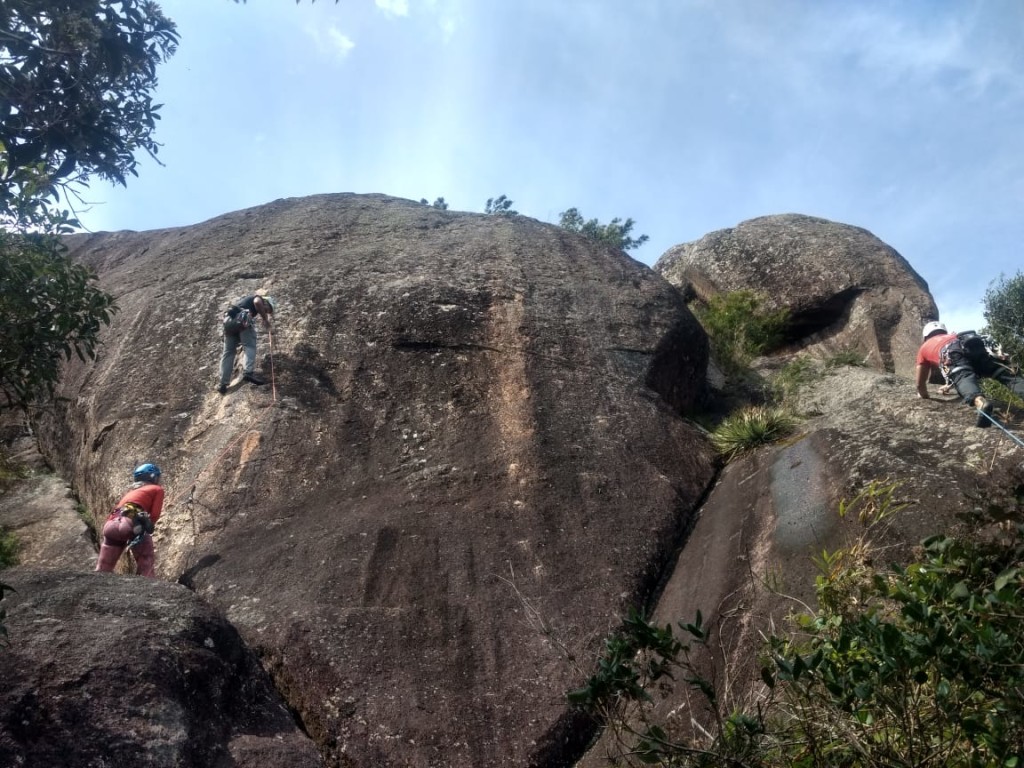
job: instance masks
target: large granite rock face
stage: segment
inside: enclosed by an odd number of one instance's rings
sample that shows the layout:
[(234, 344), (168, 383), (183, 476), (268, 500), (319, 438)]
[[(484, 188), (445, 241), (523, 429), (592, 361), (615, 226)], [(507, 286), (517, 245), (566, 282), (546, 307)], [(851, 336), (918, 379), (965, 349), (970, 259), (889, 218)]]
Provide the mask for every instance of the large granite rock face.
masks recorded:
[(670, 249), (656, 262), (655, 269), (686, 294), (705, 301), (719, 292), (751, 290), (761, 294), (769, 308), (788, 308), (791, 314), (788, 336), (793, 346), (826, 355), (852, 348), (862, 353), (871, 366), (912, 379), (922, 325), (939, 314), (925, 282), (898, 252), (864, 229), (804, 215), (788, 214), (754, 218), (731, 228), (709, 233), (696, 242), (681, 244)]
[(0, 765), (36, 768), (65, 766), (79, 768), (319, 768), (324, 765), (313, 742), (300, 730), (257, 661), (225, 619), (181, 585), (115, 575), (39, 569), (24, 566), (3, 573), (4, 582), (16, 589), (3, 600), (10, 643), (0, 654)]
[[(150, 460), (163, 466), (169, 501), (156, 536), (159, 576), (188, 585), (226, 615), (257, 655), (331, 766), (557, 766), (577, 755), (593, 730), (568, 710), (563, 693), (579, 681), (559, 644), (585, 659), (625, 608), (651, 593), (713, 475), (713, 457), (701, 433), (682, 416), (701, 396), (707, 340), (673, 287), (627, 256), (530, 219), (449, 212), (383, 196), (326, 195), (273, 203), (181, 229), (76, 236), (70, 240), (73, 256), (93, 266), (121, 306), (96, 363), (69, 365), (61, 391), (69, 404), (39, 426), (40, 442), (98, 519), (117, 498), (133, 465)], [(220, 314), (229, 302), (259, 290), (273, 294), (279, 306), (273, 335), (261, 332), (258, 366), (273, 383), (261, 388), (235, 384), (225, 397), (216, 393)]]

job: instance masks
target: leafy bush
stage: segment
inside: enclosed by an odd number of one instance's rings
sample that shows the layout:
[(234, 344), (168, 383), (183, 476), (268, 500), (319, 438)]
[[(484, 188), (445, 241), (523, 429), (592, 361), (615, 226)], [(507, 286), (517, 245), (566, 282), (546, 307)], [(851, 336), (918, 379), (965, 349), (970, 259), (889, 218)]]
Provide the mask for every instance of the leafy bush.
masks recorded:
[(96, 358), (101, 326), (108, 324), (116, 309), (113, 298), (100, 288), (93, 273), (85, 266), (75, 263), (65, 254), (66, 248), (55, 235), (16, 235), (0, 232), (0, 325), (5, 329), (0, 360), (0, 410), (17, 407), (24, 408), (53, 395), (65, 360), (76, 356), (83, 360)]
[(1016, 395), (1008, 388), (996, 380), (984, 378), (979, 380), (979, 386), (986, 398), (1011, 405), (1018, 408), (1024, 408), (1024, 401)]
[(846, 546), (830, 552), (826, 550), (811, 559), (819, 573), (815, 581), (816, 596), (819, 609), (840, 615), (863, 601), (862, 589), (871, 581), (875, 531), (886, 525), (892, 516), (906, 507), (907, 503), (896, 499), (897, 484), (872, 481), (851, 500), (843, 500), (839, 502), (838, 516), (842, 519), (855, 516), (864, 531)]
[(764, 677), (783, 682), (797, 737), (788, 758), (797, 765), (944, 766), (1018, 766), (1024, 757), (1024, 550), (1020, 545), (979, 544), (938, 536), (925, 541), (923, 560), (906, 568), (874, 573), (857, 590), (855, 609), (839, 613), (831, 610), (801, 617), (800, 625), (809, 638), (798, 642), (772, 638), (777, 670)]
[(711, 298), (703, 308), (696, 308), (695, 312), (708, 336), (714, 360), (727, 372), (735, 373), (749, 365), (753, 358), (777, 348), (783, 341), (789, 314), (785, 308), (772, 311), (764, 310), (762, 299), (750, 291), (737, 291), (717, 295)]
[[(602, 719), (617, 748), (616, 765), (788, 768), (895, 768), (1024, 766), (1024, 526), (1018, 525), (1010, 534), (987, 541), (960, 540), (940, 535), (923, 541), (920, 560), (906, 567), (875, 568), (871, 533), (905, 506), (896, 496), (897, 485), (875, 483), (839, 508), (841, 516), (856, 516), (866, 529), (849, 547), (820, 555), (817, 585), (818, 609), (794, 617), (795, 634), (767, 636), (762, 677), (766, 689), (752, 708), (727, 711), (698, 654), (714, 646), (714, 638), (698, 612), (696, 622), (678, 625), (684, 639), (677, 638), (671, 625), (659, 627), (632, 611), (620, 632), (607, 640), (597, 670), (584, 687), (569, 693), (570, 702)], [(656, 714), (655, 701), (666, 679), (677, 675), (705, 701), (713, 719), (687, 737), (669, 736), (669, 724)]]
[(777, 441), (792, 433), (796, 426), (796, 420), (787, 410), (775, 407), (755, 406), (746, 408), (727, 417), (713, 432), (711, 438), (713, 445), (729, 459), (759, 446)]
[[(677, 637), (671, 624), (660, 627), (649, 622), (643, 613), (633, 610), (628, 614), (621, 631), (606, 639), (597, 670), (582, 687), (566, 694), (570, 703), (608, 725), (612, 731), (612, 740), (621, 760), (629, 766), (637, 763), (679, 766), (745, 765), (755, 756), (763, 730), (763, 720), (738, 712), (724, 712), (713, 682), (705, 676), (704, 668), (711, 657), (709, 642), (711, 635), (699, 611), (692, 623), (677, 622), (682, 635)], [(655, 721), (655, 698), (652, 694), (666, 678), (674, 679), (677, 674), (707, 702), (716, 733), (696, 741), (671, 736), (665, 726)]]
[(987, 325), (987, 331), (1017, 363), (1024, 363), (1024, 272), (1018, 272), (1015, 276), (1009, 279), (1002, 275), (989, 286), (984, 297), (984, 315)]

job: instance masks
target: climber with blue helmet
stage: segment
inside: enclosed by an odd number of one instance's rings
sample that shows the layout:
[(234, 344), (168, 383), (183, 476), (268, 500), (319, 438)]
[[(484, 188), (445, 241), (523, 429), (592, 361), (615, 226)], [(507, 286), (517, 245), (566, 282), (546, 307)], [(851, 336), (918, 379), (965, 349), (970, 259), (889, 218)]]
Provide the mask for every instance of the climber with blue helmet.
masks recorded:
[(137, 563), (139, 575), (154, 578), (155, 554), (152, 536), (155, 524), (161, 516), (165, 490), (160, 484), (161, 470), (156, 464), (146, 463), (136, 467), (132, 475), (133, 482), (109, 515), (103, 527), (99, 555), (95, 571), (112, 572), (125, 549), (131, 549)]
[(255, 385), (265, 384), (265, 380), (254, 372), (257, 348), (256, 316), (261, 318), (268, 330), (271, 326), (271, 318), (276, 308), (276, 303), (272, 297), (264, 295), (253, 295), (244, 298), (229, 307), (223, 314), (223, 335), (224, 343), (220, 366), (220, 378), (217, 392), (224, 395), (231, 380), (238, 346), (242, 346), (245, 358), (243, 373), (243, 379)]
[(941, 391), (948, 392), (950, 388), (954, 388), (963, 401), (978, 410), (976, 427), (990, 427), (992, 420), (993, 404), (981, 393), (978, 378), (991, 378), (1001, 383), (1019, 397), (1024, 398), (1024, 378), (1009, 364), (1009, 360), (990, 337), (971, 331), (952, 333), (940, 321), (930, 321), (924, 325), (922, 332), (923, 339), (916, 358), (916, 387), (919, 397), (929, 400), (928, 383), (934, 370), (940, 371), (947, 384)]

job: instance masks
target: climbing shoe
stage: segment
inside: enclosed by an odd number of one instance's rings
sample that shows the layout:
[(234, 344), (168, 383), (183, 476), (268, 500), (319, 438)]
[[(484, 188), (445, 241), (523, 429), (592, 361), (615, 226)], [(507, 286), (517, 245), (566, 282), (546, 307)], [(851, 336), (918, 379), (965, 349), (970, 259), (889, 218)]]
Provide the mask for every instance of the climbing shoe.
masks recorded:
[(993, 410), (993, 404), (985, 398), (979, 397), (975, 399), (975, 405), (978, 411), (976, 426), (980, 428), (986, 428), (991, 426), (990, 416)]
[(217, 390), (219, 394), (224, 395), (226, 394), (227, 390), (227, 386), (223, 384), (222, 384), (218, 386)]
[(248, 382), (254, 385), (262, 385), (266, 383), (264, 379), (254, 373), (243, 373), (243, 379)]

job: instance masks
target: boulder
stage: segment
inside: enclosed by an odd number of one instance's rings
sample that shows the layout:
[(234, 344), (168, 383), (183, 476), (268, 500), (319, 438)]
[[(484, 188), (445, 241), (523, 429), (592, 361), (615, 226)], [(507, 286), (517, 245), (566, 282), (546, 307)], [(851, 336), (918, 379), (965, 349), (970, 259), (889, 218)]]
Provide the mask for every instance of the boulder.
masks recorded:
[(0, 452), (22, 478), (13, 481), (9, 488), (0, 487), (0, 529), (15, 537), (18, 546), (17, 561), (21, 564), (84, 571), (94, 570), (97, 555), (94, 531), (78, 513), (78, 506), (73, 490), (66, 481), (48, 467), (39, 452), (35, 436), (19, 424), (0, 428)]
[[(707, 339), (672, 285), (625, 254), (525, 217), (457, 213), (379, 195), (338, 194), (277, 201), (183, 228), (73, 236), (72, 255), (95, 269), (120, 306), (95, 362), (71, 362), (62, 381), (64, 405), (38, 423), (41, 446), (99, 520), (123, 490), (133, 465), (149, 460), (163, 467), (168, 500), (156, 534), (158, 576), (189, 586), (231, 621), (332, 766), (553, 766), (566, 764), (585, 747), (594, 727), (567, 707), (564, 693), (579, 680), (566, 654), (586, 659), (625, 609), (651, 595), (716, 469), (704, 434), (685, 417), (702, 397)], [(234, 382), (224, 397), (216, 392), (222, 310), (256, 290), (272, 293), (278, 307), (271, 335), (261, 328), (258, 366), (269, 382), (261, 388)]]
[(205, 602), (180, 585), (112, 574), (84, 573), (22, 566), (3, 572), (3, 581), (15, 589), (4, 598), (9, 645), (0, 654), (0, 766), (73, 766), (84, 768), (320, 768), (324, 765), (313, 742), (300, 730), (255, 657), (245, 648), (237, 632)]
[[(682, 638), (677, 622), (692, 622), (698, 609), (711, 632), (709, 657), (695, 654), (707, 679), (713, 680), (725, 714), (735, 709), (751, 712), (767, 695), (760, 674), (766, 632), (784, 635), (793, 630), (790, 615), (816, 609), (814, 557), (847, 546), (862, 534), (871, 542), (865, 554), (877, 567), (911, 562), (921, 540), (933, 535), (979, 535), (998, 525), (1000, 517), (1020, 520), (1024, 507), (1024, 467), (1020, 446), (998, 429), (977, 429), (973, 410), (962, 405), (956, 397), (919, 399), (911, 382), (863, 366), (828, 369), (801, 389), (795, 407), (805, 416), (793, 437), (731, 461), (718, 477), (652, 610), (652, 620), (659, 625), (672, 624)], [(687, 739), (716, 729), (702, 696), (684, 683), (658, 685), (655, 721), (665, 725), (671, 737)], [(840, 518), (839, 503), (852, 501), (874, 481), (880, 487), (896, 484), (892, 499), (899, 508), (868, 531), (859, 521), (860, 505)], [(617, 747), (609, 731), (578, 765), (583, 768), (604, 766)], [(999, 418), (1019, 436), (1024, 425), (1024, 412), (1000, 410)]]
[(845, 350), (857, 350), (872, 367), (912, 379), (923, 323), (939, 315), (926, 283), (900, 254), (865, 229), (804, 215), (788, 214), (761, 217), (745, 221), (735, 227), (712, 232), (696, 241), (669, 248), (653, 268), (681, 289), (688, 298), (704, 301), (719, 293), (746, 290), (759, 293), (768, 309), (787, 308), (790, 313), (787, 335), (791, 349), (803, 349), (822, 358)]

